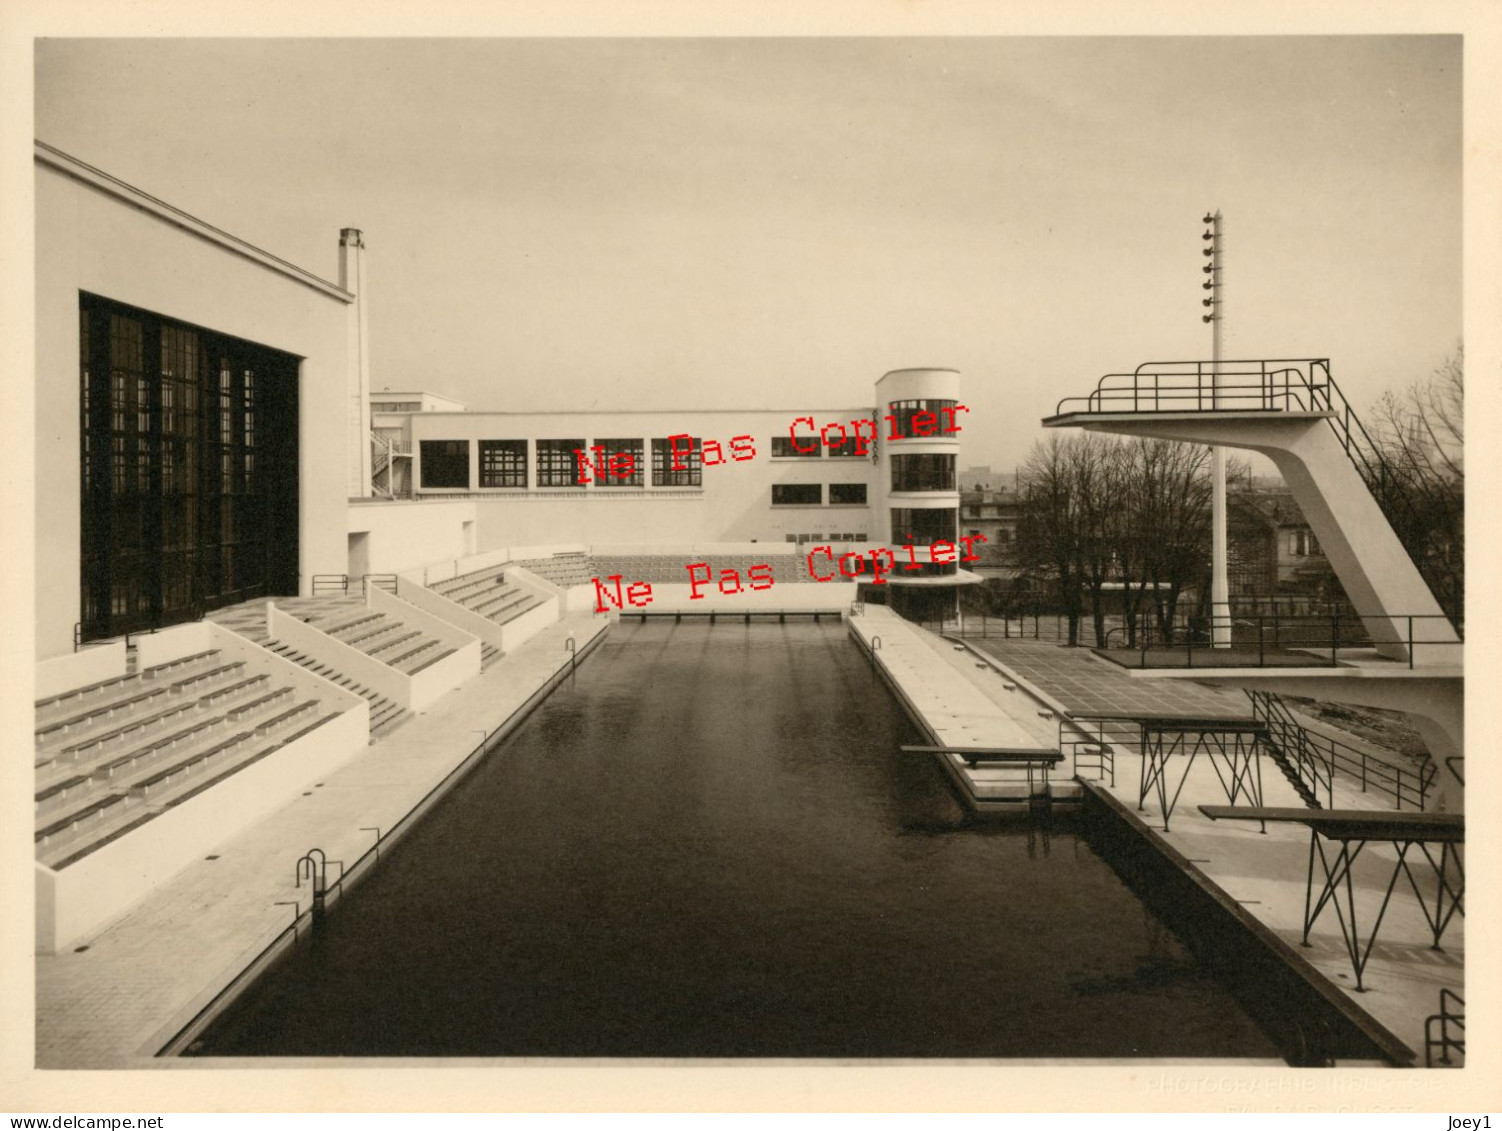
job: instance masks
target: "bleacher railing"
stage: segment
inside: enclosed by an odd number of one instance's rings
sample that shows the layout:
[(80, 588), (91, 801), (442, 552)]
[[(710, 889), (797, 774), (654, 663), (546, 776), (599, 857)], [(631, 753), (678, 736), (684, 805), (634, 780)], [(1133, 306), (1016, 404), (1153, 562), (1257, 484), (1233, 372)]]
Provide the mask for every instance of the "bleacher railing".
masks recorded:
[(346, 574), (314, 574), (311, 581), (312, 595), (316, 596), (334, 593), (348, 593), (350, 577)]

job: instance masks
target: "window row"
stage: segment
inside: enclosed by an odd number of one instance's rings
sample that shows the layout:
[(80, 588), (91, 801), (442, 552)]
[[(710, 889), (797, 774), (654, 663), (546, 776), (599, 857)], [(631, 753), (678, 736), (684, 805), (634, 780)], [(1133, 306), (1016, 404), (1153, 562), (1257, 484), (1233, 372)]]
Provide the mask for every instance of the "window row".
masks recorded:
[[(823, 505), (823, 484), (776, 484), (771, 487), (771, 501), (773, 506)], [(829, 483), (829, 505), (864, 505), (867, 501), (867, 485), (863, 483)]]
[(830, 458), (865, 458), (858, 450), (856, 436), (849, 435), (837, 442), (825, 444), (817, 434), (790, 436), (777, 436), (772, 439), (771, 455), (776, 458), (790, 458), (815, 459), (822, 458), (826, 450)]
[[(478, 441), (478, 487), (484, 489), (529, 487), (529, 447), (534, 447), (536, 487), (645, 487), (647, 464), (642, 438), (610, 438), (588, 441), (583, 438)], [(422, 440), (419, 445), (422, 488), (470, 488), (470, 442), (466, 440)], [(681, 440), (676, 450), (667, 438), (651, 440), (651, 484), (655, 487), (702, 487), (702, 444), (694, 438), (691, 452)]]

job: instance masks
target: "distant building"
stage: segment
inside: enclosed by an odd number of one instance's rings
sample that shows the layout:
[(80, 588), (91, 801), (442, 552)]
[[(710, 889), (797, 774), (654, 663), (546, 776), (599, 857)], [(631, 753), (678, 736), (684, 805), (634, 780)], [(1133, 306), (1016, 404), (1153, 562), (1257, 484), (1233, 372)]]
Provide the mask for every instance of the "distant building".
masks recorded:
[(1015, 572), (1017, 531), (1021, 515), (1022, 499), (1014, 490), (971, 488), (968, 476), (963, 482), (960, 494), (960, 528), (963, 535), (985, 537), (985, 544), (976, 544), (982, 553), (982, 559), (973, 569), (982, 576), (1009, 577)]
[(1331, 566), (1289, 489), (1279, 487), (1233, 492), (1228, 499), (1227, 523), (1229, 592), (1233, 602), (1265, 597), (1304, 598), (1311, 602), (1345, 602), (1345, 596)]
[(975, 465), (963, 469), (959, 476), (959, 483), (962, 490), (982, 490), (995, 491), (1003, 489), (1003, 485), (1015, 485), (1015, 472), (996, 472), (988, 465)]

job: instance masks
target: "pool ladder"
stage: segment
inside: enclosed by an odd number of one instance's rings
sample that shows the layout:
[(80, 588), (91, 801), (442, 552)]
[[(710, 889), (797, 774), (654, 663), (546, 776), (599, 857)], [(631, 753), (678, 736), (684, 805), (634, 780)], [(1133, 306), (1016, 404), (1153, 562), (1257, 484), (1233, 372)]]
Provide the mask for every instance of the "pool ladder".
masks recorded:
[[(321, 918), (326, 908), (327, 893), (329, 889), (327, 871), (330, 862), (321, 848), (314, 847), (297, 860), (295, 871), (295, 887), (300, 888), (304, 878), (308, 878), (312, 891), (312, 912), (315, 924)], [(339, 866), (339, 874), (335, 885), (342, 883), (344, 868), (342, 861), (336, 860), (331, 862)]]

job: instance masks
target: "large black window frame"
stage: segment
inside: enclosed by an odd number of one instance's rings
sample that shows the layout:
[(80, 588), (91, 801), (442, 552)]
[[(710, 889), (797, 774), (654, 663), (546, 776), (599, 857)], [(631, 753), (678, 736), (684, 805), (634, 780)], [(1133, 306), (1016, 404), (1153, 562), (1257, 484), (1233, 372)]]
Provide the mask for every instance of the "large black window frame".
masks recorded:
[[(772, 437), (771, 446), (771, 456), (777, 458), (817, 459), (822, 457), (822, 445), (817, 435), (800, 435), (796, 437), (796, 448), (794, 442), (794, 437), (786, 435)], [(805, 449), (799, 452), (798, 447)]]
[(581, 487), (579, 459), (575, 452), (586, 450), (586, 441), (583, 437), (571, 439), (540, 439), (536, 441), (537, 487)]
[(956, 457), (952, 454), (893, 454), (891, 458), (891, 490), (906, 492), (939, 491), (953, 491), (956, 483), (955, 473)]
[[(643, 438), (607, 438), (595, 440), (587, 452), (590, 464), (589, 477), (596, 487), (644, 487), (646, 470)], [(612, 457), (617, 457), (628, 454), (632, 460), (630, 474), (624, 476), (613, 474), (610, 469)]]
[(469, 470), (469, 442), (465, 440), (420, 440), (419, 445), (420, 467), (420, 489), (457, 489), (466, 490), (470, 487)]
[(479, 487), (495, 489), (527, 487), (527, 440), (479, 440)]
[[(900, 439), (911, 438), (931, 438), (951, 435), (945, 430), (954, 418), (943, 411), (956, 408), (958, 402), (951, 399), (925, 399), (891, 402), (888, 406), (888, 415), (895, 419), (883, 422), (888, 425), (887, 435)], [(914, 430), (913, 423), (914, 417), (923, 412), (935, 414), (937, 421), (932, 431), (921, 433)]]
[(776, 506), (807, 506), (822, 505), (822, 484), (774, 484), (771, 489), (771, 505)]
[(829, 501), (831, 505), (863, 505), (867, 503), (867, 485), (863, 482), (855, 483), (830, 483), (829, 488)]
[(924, 560), (928, 555), (928, 548), (937, 542), (944, 541), (957, 545), (958, 515), (954, 508), (890, 508), (892, 540), (893, 546), (912, 545), (919, 547), (918, 560), (921, 568), (911, 571), (905, 563), (902, 570), (916, 576), (952, 576), (958, 572), (958, 563), (938, 564)]
[(194, 619), (209, 609), (249, 598), (298, 592), (298, 360), (293, 355), (96, 296), (80, 292), (81, 638), (90, 640)]
[[(692, 437), (685, 442), (681, 437), (677, 446), (677, 456), (675, 462), (673, 442), (668, 438), (655, 438), (651, 440), (652, 482), (653, 487), (702, 487), (702, 443), (698, 437)], [(685, 446), (692, 449), (685, 452)]]

